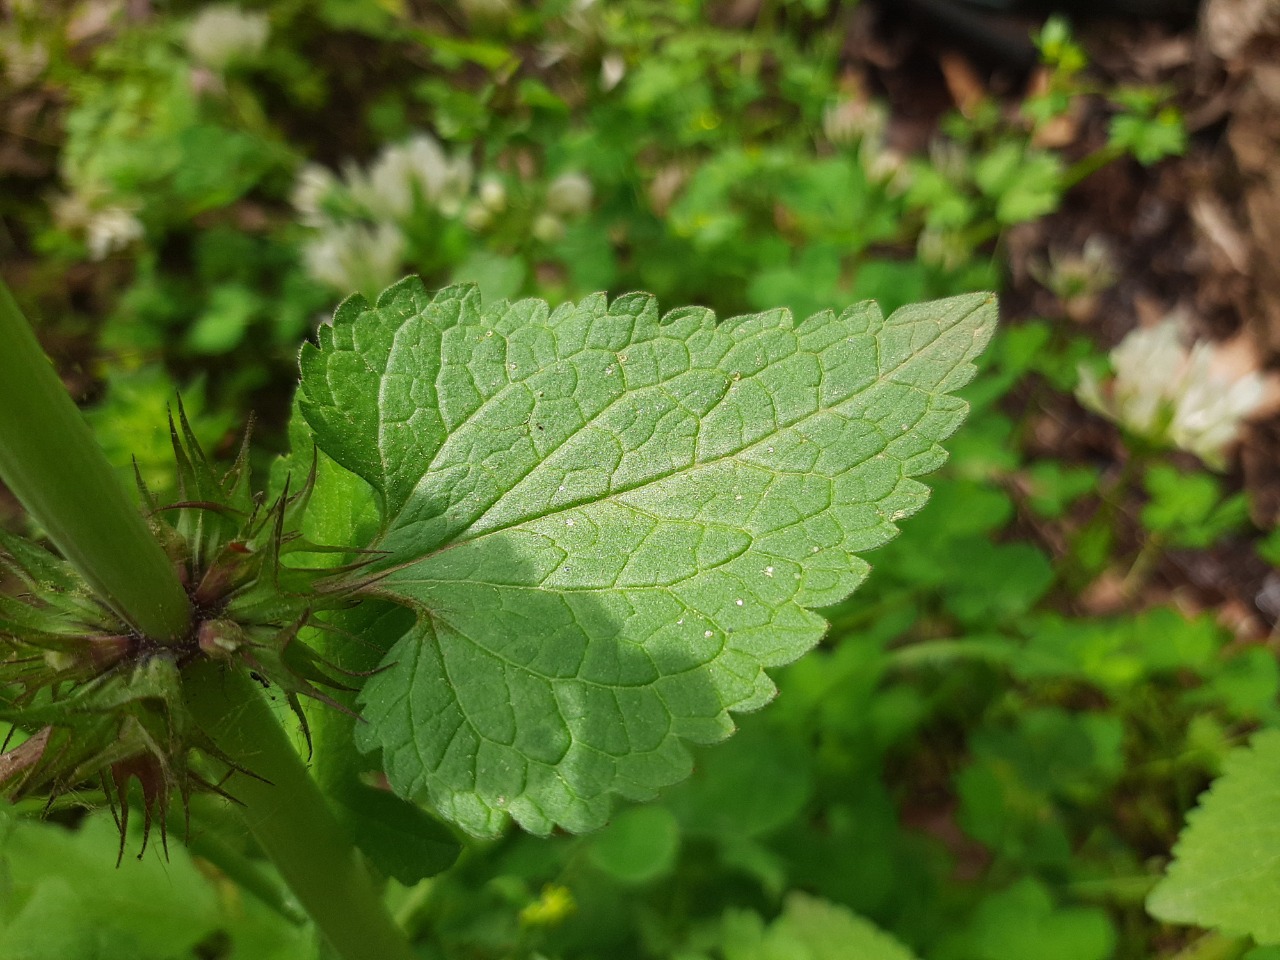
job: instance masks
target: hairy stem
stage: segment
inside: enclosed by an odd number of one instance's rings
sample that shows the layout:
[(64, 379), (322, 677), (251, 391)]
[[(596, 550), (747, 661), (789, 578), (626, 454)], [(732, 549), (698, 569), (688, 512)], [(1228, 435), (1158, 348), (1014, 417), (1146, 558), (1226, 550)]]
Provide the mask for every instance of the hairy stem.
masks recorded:
[(69, 562), (73, 564), (98, 596), (138, 632), (156, 641), (174, 641), (186, 636), (190, 626), (190, 604), (171, 564), (97, 444), (38, 343), (7, 287), (0, 281), (0, 477)]
[(254, 776), (237, 774), (227, 789), (244, 807), (245, 819), (258, 842), (275, 864), (288, 885), (342, 960), (411, 960), (413, 954), (403, 933), (395, 926), (362, 863), (260, 692), (244, 674), (208, 660), (191, 665), (184, 671), (184, 694), (188, 707), (204, 731), (227, 756)]

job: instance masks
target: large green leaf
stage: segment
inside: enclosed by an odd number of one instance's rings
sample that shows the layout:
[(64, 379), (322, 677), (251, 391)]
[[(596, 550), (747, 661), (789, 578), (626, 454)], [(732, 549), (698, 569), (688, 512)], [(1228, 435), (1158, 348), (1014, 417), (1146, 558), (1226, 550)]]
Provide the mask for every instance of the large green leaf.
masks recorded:
[(346, 301), (302, 357), (301, 408), (322, 451), (369, 482), (382, 500), (386, 570), (376, 592), (418, 610), (418, 619), (363, 690), (362, 746), (382, 749), (389, 781), (404, 796), (426, 796), (445, 815), (476, 835), (497, 832), (509, 815), (533, 832), (595, 828), (607, 817), (611, 794), (643, 799), (689, 773), (686, 741), (710, 743), (732, 732), (729, 711), (757, 708), (774, 694), (765, 669), (790, 662), (817, 643), (826, 623), (809, 609), (846, 597), (869, 569), (858, 554), (890, 539), (928, 495), (915, 477), (936, 468), (946, 457), (937, 443), (959, 426), (966, 404), (948, 394), (966, 382), (996, 318), (993, 297), (976, 294), (898, 310), (886, 321), (872, 302), (798, 322), (785, 310), (719, 321), (705, 308), (661, 312), (649, 295), (593, 296), (552, 311), (541, 301), (499, 302), (483, 312), (474, 286), (451, 287), (432, 296), (414, 279), (388, 289), (373, 307), (359, 297)]
[(7, 831), (0, 826), (0, 957), (36, 960), (147, 960), (182, 956), (217, 929), (222, 919), (214, 892), (179, 845), (171, 846), (168, 861), (152, 852), (143, 860), (125, 856), (117, 868), (114, 853), (120, 838), (111, 818), (102, 813), (89, 819), (75, 832), (42, 823), (16, 821)]
[(1234, 934), (1246, 934), (1262, 945), (1280, 945), (1280, 806), (1280, 731), (1270, 730), (1256, 734), (1249, 747), (1231, 753), (1224, 762), (1222, 774), (1205, 793), (1174, 848), (1175, 857), (1167, 874), (1147, 900), (1148, 911), (1159, 920), (1217, 929)]

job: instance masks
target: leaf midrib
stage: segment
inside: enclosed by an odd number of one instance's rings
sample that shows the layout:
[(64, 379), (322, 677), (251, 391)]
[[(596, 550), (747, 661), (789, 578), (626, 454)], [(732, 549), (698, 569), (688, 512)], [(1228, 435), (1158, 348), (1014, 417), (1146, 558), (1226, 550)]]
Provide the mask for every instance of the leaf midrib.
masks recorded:
[[(445, 542), (425, 551), (414, 559), (391, 569), (402, 569), (459, 546), (480, 542), (483, 538), (516, 528), (535, 520), (555, 517), (587, 505), (605, 502), (667, 480), (676, 474), (711, 467), (735, 458), (768, 442), (771, 437), (765, 437), (738, 449), (728, 451), (710, 460), (695, 461), (687, 467), (675, 469), (610, 491), (606, 495), (584, 497), (540, 513), (524, 515), (470, 537), (464, 536), (516, 485), (526, 479), (543, 463), (620, 401), (632, 395), (632, 391), (625, 390), (609, 402), (589, 420), (570, 433), (495, 499), (486, 506), (485, 511)], [(952, 324), (939, 330), (937, 335), (924, 350), (907, 354), (898, 364), (880, 373), (862, 389), (848, 396), (838, 404), (818, 407), (790, 421), (778, 423), (775, 435), (821, 413), (837, 410), (840, 405), (865, 394), (885, 384), (904, 366), (916, 361), (930, 349), (943, 342), (947, 335), (985, 305), (984, 300), (958, 316)], [(503, 388), (485, 400), (454, 429), (453, 433), (465, 428), (479, 418), (482, 411), (500, 399), (507, 391), (516, 387), (516, 383), (508, 382)], [(880, 329), (871, 336), (871, 345), (876, 352), (877, 369), (880, 361), (880, 344), (879, 333), (887, 327), (892, 316), (882, 319)], [(731, 394), (726, 390), (702, 417), (694, 416), (700, 432), (702, 419), (718, 408)], [(413, 524), (397, 527), (393, 518), (379, 538), (410, 528)], [(437, 467), (437, 461), (434, 457), (432, 462), (417, 480), (414, 489)], [(442, 364), (437, 372), (433, 387), (436, 397), (440, 396), (440, 376), (444, 369)], [(900, 384), (918, 392), (926, 392), (919, 385), (908, 383)], [(568, 363), (586, 351), (580, 351), (562, 360)], [(879, 452), (887, 448), (894, 438), (885, 436), (886, 442)], [(698, 368), (690, 367), (681, 371), (677, 376), (694, 371)], [(753, 377), (768, 369), (767, 365), (747, 377)], [(687, 410), (676, 398), (670, 397), (674, 403)], [(415, 523), (428, 521), (440, 515), (436, 514)], [(966, 361), (967, 354), (959, 358), (957, 365)], [(395, 518), (402, 516), (404, 509), (403, 505)], [(787, 471), (797, 476), (801, 472)], [(904, 477), (900, 476), (896, 490)], [(443, 442), (435, 457), (444, 447)], [(856, 468), (859, 464), (853, 464), (850, 469)], [(792, 332), (798, 332), (793, 325)]]

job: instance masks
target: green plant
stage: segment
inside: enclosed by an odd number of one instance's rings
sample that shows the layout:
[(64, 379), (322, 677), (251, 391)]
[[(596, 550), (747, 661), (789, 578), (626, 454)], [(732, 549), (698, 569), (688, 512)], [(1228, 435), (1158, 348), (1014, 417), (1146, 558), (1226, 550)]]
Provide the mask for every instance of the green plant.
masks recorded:
[[(993, 298), (979, 294), (881, 315), (872, 303), (795, 322), (785, 310), (720, 322), (695, 307), (660, 314), (652, 297), (593, 298), (552, 311), (536, 300), (482, 306), (475, 287), (451, 287), (433, 296), (409, 279), (369, 303), (352, 297), (303, 353), (296, 459), (271, 502), (251, 495), (245, 456), (222, 478), (205, 461), (183, 417), (174, 433), (180, 503), (149, 505), (150, 530), (129, 503), (42, 359), (11, 298), (2, 303), (6, 353), (2, 474), (68, 561), (7, 537), (8, 562), (26, 596), (4, 602), (6, 717), (25, 738), (3, 755), (3, 782), (12, 796), (58, 795), (98, 777), (127, 825), (131, 801), (164, 831), (169, 807), (203, 788), (229, 793), (241, 804), (246, 825), (341, 956), (408, 955), (348, 843), (350, 834), (380, 868), (413, 881), (449, 863), (449, 834), (415, 809), (358, 783), (363, 751), (379, 751), (391, 787), (476, 835), (497, 835), (509, 817), (535, 833), (600, 827), (615, 796), (642, 799), (689, 773), (688, 743), (713, 743), (733, 730), (728, 713), (762, 707), (775, 689), (765, 670), (793, 660), (817, 643), (826, 624), (807, 608), (841, 600), (867, 573), (858, 553), (887, 541), (928, 494), (915, 478), (943, 461), (939, 442), (958, 426), (966, 405), (949, 394), (968, 380), (994, 320)], [(360, 643), (386, 646), (379, 669), (362, 682), (360, 727), (343, 714), (341, 667), (359, 613), (322, 615), (361, 598), (375, 611), (359, 628)], [(303, 695), (336, 711), (314, 716), (317, 779), (313, 782), (250, 676), (280, 691), (308, 732)], [(397, 823), (428, 851), (416, 863), (391, 864)], [(375, 603), (390, 600), (414, 614), (410, 624)], [(86, 479), (101, 494), (90, 510), (79, 490)], [(62, 463), (83, 464), (71, 482)]]
[[(247, 7), (193, 0), (175, 5), (14, 3), (0, 29), (9, 148), (3, 155), (5, 269), (113, 467), (147, 486), (147, 520), (186, 571), (212, 566), (235, 581), (202, 651), (264, 679), (267, 705), (308, 765), (341, 835), (361, 849), (384, 904), (419, 956), (437, 960), (709, 960), (864, 949), (936, 960), (1023, 960), (1028, 956), (1275, 959), (1206, 910), (1159, 921), (1143, 908), (1195, 798), (1249, 736), (1280, 726), (1280, 667), (1266, 634), (1279, 541), (1243, 525), (1233, 462), (1240, 415), (1264, 394), (1265, 376), (1197, 378), (1220, 348), (1171, 336), (1113, 357), (1113, 378), (1093, 338), (1126, 318), (1102, 315), (1144, 279), (1111, 228), (1074, 247), (1100, 193), (1082, 189), (1047, 228), (1057, 242), (1027, 265), (1066, 315), (1028, 321), (1018, 305), (1052, 303), (1006, 263), (1005, 229), (1057, 206), (1075, 181), (1118, 157), (1149, 163), (1182, 143), (1176, 104), (1195, 107), (1196, 92), (1161, 59), (1172, 88), (1121, 89), (1101, 80), (1063, 20), (1047, 23), (1031, 89), (995, 94), (941, 123), (929, 158), (900, 152), (944, 90), (930, 72), (870, 62), (856, 42), (855, 5), (793, 0), (768, 4), (569, 3), (244, 0)], [(971, 413), (937, 473), (925, 522), (866, 557), (877, 567), (852, 599), (817, 611), (831, 626), (810, 654), (767, 671), (779, 694), (770, 710), (730, 716), (738, 732), (724, 743), (688, 747), (690, 775), (642, 802), (618, 798), (600, 831), (470, 837), (388, 790), (380, 743), (400, 744), (406, 711), (384, 705), (377, 727), (357, 719), (359, 689), (389, 691), (392, 669), (442, 704), (413, 650), (417, 607), (368, 595), (391, 558), (348, 548), (381, 543), (379, 493), (321, 449), (294, 397), (297, 347), (352, 288), (370, 294), (409, 271), (433, 288), (476, 281), (485, 303), (530, 296), (557, 303), (598, 290), (651, 289), (663, 303), (704, 303), (725, 317), (784, 304), (801, 317), (868, 298), (895, 307), (1009, 281), (1014, 308), (963, 394)], [(57, 678), (58, 710), (13, 731), (0, 719), (10, 773), (30, 790), (0, 816), (0, 955), (35, 960), (313, 960), (315, 932), (238, 808), (196, 778), (239, 796), (244, 778), (199, 749), (164, 764), (201, 737), (164, 666), (81, 682), (130, 645), (68, 567), (9, 539), (15, 560), (0, 573), (6, 595), (45, 593), (53, 605), (5, 612), (44, 632), (22, 667), (28, 688)], [(102, 788), (71, 773), (50, 805), (37, 781), (61, 762), (88, 771), (98, 760), (117, 766)], [(165, 410), (177, 383), (186, 408), (175, 424), (188, 466), (177, 472)], [(0, 495), (0, 523), (39, 536), (41, 524)], [(458, 763), (422, 781), (463, 806)], [(1177, 445), (1225, 473), (1215, 482), (1180, 454), (1175, 475), (1159, 450)], [(418, 715), (401, 757), (402, 787), (427, 728)], [(258, 411), (249, 458), (235, 465), (236, 431)], [(1183, 888), (1213, 867), (1198, 853), (1174, 873)], [(1123, 429), (1082, 414), (1069, 397), (1079, 381), (1083, 400)], [(502, 715), (475, 710), (474, 728), (501, 732)], [(103, 800), (127, 817), (123, 860), (119, 836)], [(467, 705), (498, 687), (458, 684)], [(493, 475), (520, 459), (506, 450), (488, 459)], [(1138, 162), (1113, 174), (1141, 190)]]

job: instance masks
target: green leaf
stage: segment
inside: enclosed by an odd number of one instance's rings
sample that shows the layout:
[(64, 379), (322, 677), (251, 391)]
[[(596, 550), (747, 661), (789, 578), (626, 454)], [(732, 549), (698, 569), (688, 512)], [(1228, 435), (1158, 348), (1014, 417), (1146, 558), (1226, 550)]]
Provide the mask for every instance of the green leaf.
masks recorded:
[(414, 805), (384, 790), (362, 785), (355, 785), (331, 796), (335, 814), (356, 839), (358, 846), (379, 870), (409, 887), (426, 877), (434, 876), (450, 867), (458, 857), (460, 846), (445, 826)]
[(680, 846), (680, 831), (675, 818), (664, 806), (648, 805), (623, 810), (601, 831), (592, 837), (587, 847), (587, 854), (594, 865), (624, 884), (642, 884), (672, 872)]
[(1165, 922), (1189, 924), (1250, 936), (1261, 945), (1280, 945), (1280, 854), (1280, 731), (1270, 730), (1257, 734), (1248, 747), (1231, 753), (1223, 763), (1223, 773), (1202, 797), (1199, 807), (1188, 816), (1188, 823), (1174, 849), (1174, 859), (1166, 875), (1149, 896), (1146, 907), (1153, 916)]
[(182, 848), (172, 843), (166, 861), (154, 847), (142, 861), (126, 856), (117, 868), (114, 855), (120, 837), (109, 815), (101, 814), (90, 818), (75, 832), (44, 823), (16, 822), (0, 839), (0, 957), (38, 960), (148, 960), (188, 955), (192, 948), (219, 927), (221, 919), (215, 894)]
[(386, 290), (375, 307), (352, 297), (303, 352), (300, 406), (322, 451), (372, 484), (382, 501), (385, 575), (372, 590), (417, 610), (419, 619), (364, 688), (360, 743), (381, 750), (390, 784), (405, 797), (425, 796), (447, 817), (474, 834), (495, 834), (510, 815), (532, 832), (593, 829), (606, 819), (613, 795), (642, 800), (690, 772), (686, 741), (709, 744), (732, 732), (729, 711), (759, 708), (775, 693), (765, 669), (791, 662), (819, 641), (826, 623), (808, 610), (846, 597), (869, 569), (857, 554), (888, 541), (928, 495), (916, 478), (944, 462), (939, 442), (958, 426), (967, 408), (949, 393), (965, 383), (995, 321), (994, 298), (980, 294), (901, 309), (886, 320), (871, 302), (797, 322), (784, 310), (719, 321), (705, 308), (685, 308), (661, 315), (652, 296), (593, 297), (550, 311), (542, 301), (498, 302), (483, 313), (475, 287), (450, 287), (432, 296), (413, 278)]
[(699, 752), (693, 776), (664, 794), (663, 803), (674, 813), (686, 835), (730, 840), (754, 837), (773, 832), (797, 817), (813, 792), (813, 780), (802, 740), (773, 733), (759, 724), (750, 724), (727, 745)]
[(1104, 909), (1098, 907), (1056, 906), (1048, 890), (1035, 879), (1023, 879), (1006, 890), (983, 899), (963, 930), (947, 938), (935, 955), (936, 960), (1023, 960), (1028, 957), (1046, 960), (1105, 960), (1114, 954), (1117, 939), (1116, 930)]
[(1007, 142), (999, 145), (975, 163), (973, 173), (975, 183), (984, 194), (996, 201), (996, 218), (1003, 226), (1036, 219), (1056, 209), (1062, 194), (1062, 161), (1054, 154), (1024, 147), (1012, 142)]
[(724, 918), (723, 953), (727, 960), (883, 960), (914, 960), (914, 955), (897, 941), (845, 907), (800, 893), (792, 893), (787, 898), (783, 914), (767, 928), (756, 914), (747, 912), (731, 912)]

